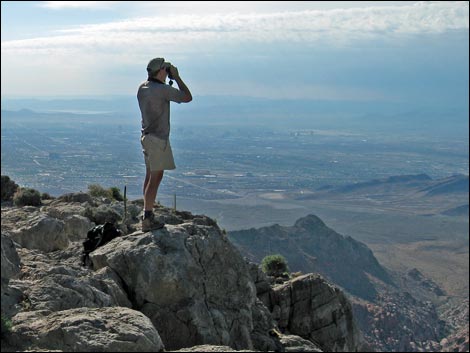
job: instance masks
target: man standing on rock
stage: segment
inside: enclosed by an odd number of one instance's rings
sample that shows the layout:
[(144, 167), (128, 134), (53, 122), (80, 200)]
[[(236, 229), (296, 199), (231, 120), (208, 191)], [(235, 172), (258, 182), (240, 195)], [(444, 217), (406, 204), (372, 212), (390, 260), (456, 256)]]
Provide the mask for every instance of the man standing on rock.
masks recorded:
[[(164, 170), (171, 170), (176, 168), (174, 161), (169, 139), (170, 129), (170, 101), (187, 103), (192, 101), (192, 94), (179, 75), (177, 68), (162, 58), (153, 58), (147, 66), (148, 79), (139, 86), (137, 96), (142, 118), (142, 132), (141, 141), (146, 167), (146, 175), (143, 187), (144, 201), (144, 214), (142, 220), (142, 232), (161, 228), (165, 225), (154, 218), (153, 208), (159, 186), (163, 178)], [(177, 82), (179, 89), (171, 87), (172, 81), (169, 86), (165, 83), (167, 76)]]

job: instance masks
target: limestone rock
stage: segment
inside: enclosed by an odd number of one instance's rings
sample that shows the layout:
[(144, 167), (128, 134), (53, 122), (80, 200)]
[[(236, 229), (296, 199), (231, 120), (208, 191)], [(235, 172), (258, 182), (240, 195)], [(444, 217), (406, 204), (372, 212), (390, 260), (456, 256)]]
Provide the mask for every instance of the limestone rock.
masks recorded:
[(64, 228), (64, 222), (42, 214), (30, 219), (28, 223), (19, 229), (11, 231), (10, 234), (11, 238), (23, 247), (30, 249), (38, 249), (46, 252), (50, 252), (55, 250), (64, 249), (69, 245), (69, 241), (65, 233), (63, 232)]
[(1, 237), (1, 313), (7, 317), (11, 317), (18, 310), (14, 307), (22, 299), (22, 292), (9, 283), (20, 276), (20, 260), (13, 241), (2, 232)]
[(76, 203), (64, 203), (59, 200), (55, 200), (48, 206), (43, 206), (41, 210), (46, 213), (51, 217), (59, 219), (64, 220), (68, 217), (76, 215), (82, 215), (85, 211), (86, 207), (80, 204)]
[(36, 347), (40, 349), (83, 352), (99, 351), (104, 352), (158, 352), (164, 350), (164, 346), (159, 335), (148, 318), (140, 312), (127, 308), (120, 307), (92, 308), (81, 308), (55, 312), (48, 315), (42, 315), (41, 311), (24, 312), (17, 315), (13, 318), (13, 328), (10, 343), (17, 347)]
[(296, 278), (274, 288), (270, 295), (268, 306), (282, 331), (297, 335), (316, 343), (325, 351), (334, 351), (351, 352), (360, 351), (362, 347), (362, 338), (353, 318), (351, 305), (343, 293), (336, 287), (330, 284), (319, 275), (307, 274)]
[[(119, 237), (90, 253), (92, 268), (81, 266), (82, 241), (93, 224), (78, 214), (87, 210), (102, 211), (108, 215), (122, 213), (118, 203), (103, 205), (96, 200), (79, 203), (81, 196), (73, 196), (69, 204), (64, 198), (51, 201), (41, 208), (29, 207), (2, 208), (2, 229), (9, 232), (2, 235), (2, 277), (9, 278), (8, 286), (2, 285), (2, 308), (13, 320), (12, 348), (24, 351), (151, 351), (186, 348), (190, 351), (228, 351), (232, 350), (261, 351), (314, 351), (320, 347), (327, 350), (356, 350), (356, 334), (347, 303), (339, 291), (315, 275), (304, 276), (272, 288), (274, 281), (266, 276), (256, 264), (248, 264), (213, 220), (207, 217), (159, 207), (154, 210), (157, 218), (167, 223), (164, 229), (146, 233), (140, 232)], [(128, 225), (135, 229), (141, 225), (138, 220), (130, 216)], [(280, 335), (277, 324), (286, 335)], [(17, 240), (16, 251), (12, 239)]]
[(248, 263), (250, 274), (255, 284), (257, 292), (257, 296), (259, 297), (266, 293), (267, 293), (271, 290), (271, 286), (266, 274), (261, 270), (258, 264), (250, 262), (248, 262)]
[(77, 215), (72, 215), (64, 218), (64, 231), (67, 238), (71, 241), (79, 241), (83, 242), (87, 238), (87, 234), (90, 229), (96, 225), (87, 218), (83, 216)]
[(103, 204), (96, 207), (87, 206), (85, 210), (82, 215), (88, 218), (93, 222), (97, 224), (103, 224), (107, 222), (116, 223), (122, 219), (122, 215), (115, 211), (113, 207), (109, 205)]
[(20, 254), (24, 262), (22, 280), (14, 282), (17, 287), (21, 289), (28, 301), (28, 310), (40, 310), (52, 312), (83, 307), (97, 308), (111, 306), (132, 307), (122, 286), (122, 281), (108, 267), (94, 273), (81, 267), (78, 260), (78, 253), (74, 255), (76, 262), (68, 263), (56, 253), (58, 259), (54, 259), (54, 256), (27, 249), (21, 249)]
[(440, 343), (442, 352), (469, 352), (469, 324), (467, 323), (466, 327), (460, 329), (441, 341)]
[(353, 306), (354, 314), (358, 324), (362, 331), (367, 342), (378, 351), (394, 351), (398, 352), (417, 351), (440, 351), (439, 342), (439, 337), (442, 337), (443, 323), (439, 318), (435, 308), (430, 302), (424, 302), (417, 300), (408, 293), (400, 293), (384, 292), (379, 297), (378, 303), (372, 303), (353, 300)]
[(58, 200), (63, 202), (70, 203), (72, 202), (77, 203), (83, 203), (87, 202), (91, 204), (92, 202), (93, 204), (93, 198), (87, 193), (82, 192), (78, 192), (76, 193), (70, 193), (62, 195), (58, 198)]
[(254, 348), (249, 334), (253, 331), (252, 311), (256, 298), (256, 291), (243, 258), (217, 227), (189, 222), (173, 226), (168, 224), (164, 229), (139, 235), (131, 235), (116, 239), (93, 252), (90, 257), (96, 270), (108, 266), (122, 278), (135, 307), (150, 318), (156, 327), (168, 349), (176, 349), (202, 344), (227, 345), (237, 349)]
[[(254, 347), (262, 351), (273, 351), (280, 352), (284, 351), (284, 346), (276, 333), (277, 331), (277, 326), (268, 309), (259, 298), (257, 299), (255, 305), (252, 310), (253, 323), (254, 327), (251, 333), (251, 337)], [(269, 332), (269, 336), (265, 334)]]
[(302, 338), (302, 337), (294, 335), (281, 335), (281, 342), (285, 348), (285, 352), (322, 352), (322, 350), (316, 345), (310, 341)]
[(13, 241), (2, 232), (1, 237), (1, 275), (2, 281), (11, 279), (9, 278), (14, 278), (18, 276), (20, 272), (20, 259), (18, 255)]

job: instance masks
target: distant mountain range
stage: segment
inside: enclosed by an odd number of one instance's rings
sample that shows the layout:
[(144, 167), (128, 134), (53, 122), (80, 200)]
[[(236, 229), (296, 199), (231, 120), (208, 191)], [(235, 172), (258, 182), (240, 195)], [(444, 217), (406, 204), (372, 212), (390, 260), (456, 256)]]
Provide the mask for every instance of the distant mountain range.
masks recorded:
[(385, 268), (381, 266), (369, 248), (364, 244), (348, 236), (343, 236), (326, 226), (322, 220), (313, 214), (299, 219), (291, 228), (277, 225), (255, 229), (228, 232), (230, 240), (252, 261), (259, 262), (268, 254), (281, 254), (286, 258), (291, 271), (300, 271), (304, 273), (317, 272), (325, 276), (345, 289), (352, 294), (364, 299), (373, 301), (377, 293), (370, 276), (374, 277), (388, 284), (392, 284), (392, 280)]
[(429, 185), (420, 190), (428, 196), (433, 196), (442, 194), (453, 193), (469, 193), (469, 175), (455, 175), (450, 177), (429, 182)]
[[(394, 131), (402, 134), (432, 132), (432, 136), (438, 135), (455, 136), (462, 138), (466, 135), (461, 132), (468, 130), (468, 104), (459, 108), (447, 106), (442, 107), (404, 106), (397, 102), (369, 102), (366, 106), (363, 102), (345, 101), (336, 101), (277, 99), (258, 98), (242, 96), (195, 96), (191, 103), (180, 110), (179, 105), (175, 105), (174, 112), (183, 117), (191, 117), (193, 123), (201, 124), (214, 123), (219, 124), (222, 117), (231, 125), (253, 126), (259, 124), (267, 124), (294, 128), (328, 128), (375, 132), (387, 132)], [(135, 95), (122, 96), (37, 99), (31, 98), (10, 98), (2, 97), (2, 110), (15, 111), (26, 109), (42, 112), (60, 111), (81, 113), (88, 112), (111, 112), (121, 114), (139, 114), (138, 104)]]
[[(351, 184), (340, 186), (323, 186), (315, 191), (332, 193), (373, 192), (381, 191), (385, 193), (396, 192), (396, 189), (407, 189), (422, 193), (427, 196), (432, 196), (447, 193), (469, 193), (469, 176), (461, 174), (455, 175), (441, 179), (434, 180), (426, 174), (419, 174), (415, 175), (409, 175), (393, 176), (382, 179), (374, 179), (370, 181)], [(303, 198), (308, 198), (308, 195)]]
[(469, 205), (467, 204), (465, 205), (464, 205), (453, 208), (447, 210), (442, 212), (443, 215), (452, 216), (465, 216), (469, 217)]

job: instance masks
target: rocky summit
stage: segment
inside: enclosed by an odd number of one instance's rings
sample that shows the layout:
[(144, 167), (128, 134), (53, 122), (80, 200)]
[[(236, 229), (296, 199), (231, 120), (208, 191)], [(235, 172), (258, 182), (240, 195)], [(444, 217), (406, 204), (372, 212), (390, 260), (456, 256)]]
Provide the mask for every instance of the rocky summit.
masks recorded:
[(259, 261), (270, 252), (282, 254), (287, 260), (292, 270), (307, 273), (314, 269), (315, 272), (320, 273), (352, 294), (364, 299), (373, 300), (377, 293), (370, 276), (375, 277), (386, 283), (391, 283), (391, 279), (386, 269), (380, 265), (370, 249), (364, 244), (348, 236), (343, 236), (324, 224), (322, 220), (313, 214), (299, 219), (292, 227), (276, 225), (266, 227), (229, 232), (229, 237), (242, 252), (246, 256), (253, 261)]
[[(233, 350), (256, 351), (360, 351), (362, 346), (362, 337), (355, 323), (350, 304), (339, 289), (315, 273), (288, 279), (281, 283), (269, 280), (257, 265), (244, 259), (215, 221), (205, 216), (176, 211), (163, 207), (155, 207), (154, 212), (166, 225), (163, 229), (147, 232), (141, 232), (138, 216), (142, 209), (140, 200), (127, 204), (127, 215), (123, 216), (123, 203), (94, 197), (81, 193), (44, 201), (41, 206), (16, 207), (11, 204), (2, 204), (1, 302), (2, 320), (2, 351), (101, 351), (105, 352), (144, 351), (229, 351)], [(90, 253), (90, 266), (84, 266), (81, 261), (84, 240), (90, 227), (107, 220), (119, 225), (123, 234)]]

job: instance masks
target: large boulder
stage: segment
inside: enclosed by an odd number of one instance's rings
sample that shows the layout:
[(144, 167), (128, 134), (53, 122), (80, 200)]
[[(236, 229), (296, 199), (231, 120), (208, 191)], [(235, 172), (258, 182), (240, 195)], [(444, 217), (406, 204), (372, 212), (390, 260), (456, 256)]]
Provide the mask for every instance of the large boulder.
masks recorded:
[(87, 238), (87, 234), (89, 230), (95, 226), (95, 223), (91, 222), (88, 218), (78, 215), (72, 215), (64, 218), (64, 232), (67, 238), (71, 241), (79, 241), (83, 242)]
[(293, 279), (281, 285), (275, 286), (271, 292), (266, 303), (282, 332), (300, 336), (317, 344), (323, 351), (344, 352), (353, 352), (362, 350), (363, 339), (353, 318), (352, 306), (343, 293), (338, 288), (327, 282), (324, 278), (317, 274), (307, 274)]
[(70, 203), (66, 203), (58, 199), (53, 201), (50, 205), (44, 206), (41, 209), (42, 212), (46, 213), (50, 216), (64, 221), (67, 217), (84, 214), (87, 206), (90, 207), (88, 204)]
[(69, 241), (64, 231), (64, 222), (60, 220), (53, 218), (43, 214), (36, 216), (29, 220), (27, 224), (20, 228), (12, 231), (10, 233), (11, 238), (23, 247), (30, 249), (37, 249), (45, 252), (49, 252), (67, 248)]
[(40, 311), (24, 312), (16, 315), (13, 319), (12, 333), (9, 339), (11, 345), (18, 348), (25, 347), (29, 349), (34, 348), (34, 351), (43, 350), (51, 350), (83, 352), (159, 352), (164, 350), (164, 346), (158, 333), (148, 318), (140, 312), (125, 307), (107, 307), (103, 308), (79, 308), (56, 312), (45, 315)]
[(199, 219), (176, 225), (167, 225), (164, 229), (147, 233), (131, 235), (116, 239), (93, 252), (90, 257), (96, 270), (109, 266), (124, 282), (134, 306), (150, 318), (160, 334), (167, 349), (176, 349), (203, 344), (224, 345), (239, 349), (253, 349), (253, 343), (250, 335), (254, 328), (252, 316), (256, 300), (256, 290), (244, 260), (239, 253), (217, 226)]

